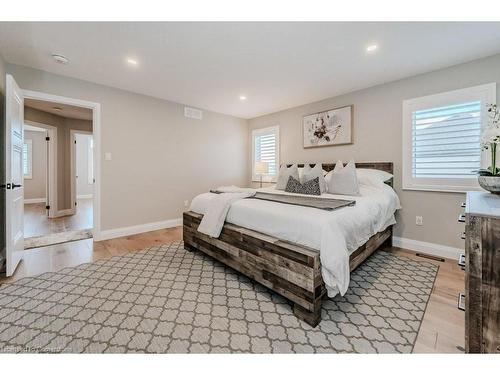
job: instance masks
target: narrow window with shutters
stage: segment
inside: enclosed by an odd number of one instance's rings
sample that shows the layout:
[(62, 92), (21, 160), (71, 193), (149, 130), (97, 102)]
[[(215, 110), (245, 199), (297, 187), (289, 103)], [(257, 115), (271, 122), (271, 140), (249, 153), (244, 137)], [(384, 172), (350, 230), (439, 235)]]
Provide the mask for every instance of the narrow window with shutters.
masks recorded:
[(262, 175), (263, 182), (275, 182), (276, 180), (279, 167), (279, 127), (277, 126), (260, 129), (256, 129), (252, 131), (252, 181), (260, 181), (261, 176), (256, 174), (255, 167), (256, 163), (262, 162), (267, 163), (268, 169), (267, 174)]
[(415, 190), (461, 191), (478, 189), (476, 173), (487, 161), (481, 150), (480, 142), (481, 132), (487, 122), (486, 106), (491, 103), (496, 102), (496, 84), (489, 84), (403, 101), (403, 188)]

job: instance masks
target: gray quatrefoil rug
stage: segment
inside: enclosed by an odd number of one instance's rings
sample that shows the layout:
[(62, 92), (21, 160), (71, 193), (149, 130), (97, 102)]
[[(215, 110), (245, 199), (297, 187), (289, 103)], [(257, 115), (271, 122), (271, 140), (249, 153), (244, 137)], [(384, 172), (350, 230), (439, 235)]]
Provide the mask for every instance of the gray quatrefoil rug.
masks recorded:
[(44, 274), (0, 286), (0, 352), (79, 352), (98, 353), (119, 352), (180, 353), (352, 353), (408, 353), (412, 351), (437, 272), (438, 266), (378, 251), (353, 273), (347, 295), (323, 301), (322, 322), (314, 329), (296, 318), (286, 300), (203, 254), (184, 250), (182, 242), (174, 242), (159, 247)]

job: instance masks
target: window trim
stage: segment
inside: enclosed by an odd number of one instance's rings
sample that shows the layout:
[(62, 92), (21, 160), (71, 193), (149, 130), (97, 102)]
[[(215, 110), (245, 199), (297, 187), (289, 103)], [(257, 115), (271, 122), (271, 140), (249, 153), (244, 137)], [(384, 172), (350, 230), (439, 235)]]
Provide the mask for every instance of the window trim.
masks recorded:
[(24, 174), (24, 151), (23, 154), (23, 178), (26, 179), (32, 179), (33, 177), (33, 149), (32, 151), (33, 144), (32, 139), (24, 139), (24, 144), (27, 144), (27, 154), (28, 170), (28, 174)]
[(270, 127), (254, 129), (252, 131), (252, 156), (251, 160), (252, 166), (252, 182), (260, 182), (261, 180), (260, 175), (256, 175), (254, 171), (255, 165), (255, 140), (256, 136), (273, 132), (276, 134), (276, 150), (275, 154), (276, 160), (276, 168), (277, 172), (274, 176), (267, 174), (262, 176), (262, 182), (276, 182), (279, 169), (280, 165), (279, 159), (280, 153), (280, 142), (279, 125), (270, 126)]
[[(412, 165), (413, 161), (412, 156), (413, 147), (412, 138), (412, 113), (415, 111), (435, 107), (446, 106), (460, 103), (466, 101), (474, 101), (481, 100), (481, 111), (482, 127), (484, 127), (487, 118), (486, 104), (492, 103), (496, 103), (496, 82), (472, 87), (435, 94), (416, 98), (403, 101), (402, 108), (402, 138), (403, 153), (402, 176), (402, 186), (403, 190), (435, 191), (448, 192), (464, 192), (472, 190), (482, 190), (479, 186), (476, 178), (415, 178), (412, 174)], [(489, 161), (487, 154), (483, 151), (481, 154), (481, 166), (484, 167)]]

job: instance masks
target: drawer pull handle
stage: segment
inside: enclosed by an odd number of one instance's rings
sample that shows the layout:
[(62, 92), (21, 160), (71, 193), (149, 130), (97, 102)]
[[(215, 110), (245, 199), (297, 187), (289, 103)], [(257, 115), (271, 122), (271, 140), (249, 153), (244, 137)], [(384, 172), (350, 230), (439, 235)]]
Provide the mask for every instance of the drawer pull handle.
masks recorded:
[(460, 214), (458, 218), (458, 222), (460, 222), (464, 223), (465, 221), (465, 214)]
[(466, 207), (466, 203), (464, 202), (462, 202), (461, 205), (462, 208), (465, 208)]
[(459, 310), (465, 311), (465, 295), (463, 293), (459, 293), (458, 298), (458, 304), (457, 306)]
[(461, 235), (461, 239), (465, 240), (466, 238), (466, 234), (464, 231)]
[(465, 254), (460, 254), (458, 261), (458, 265), (461, 267), (465, 267)]

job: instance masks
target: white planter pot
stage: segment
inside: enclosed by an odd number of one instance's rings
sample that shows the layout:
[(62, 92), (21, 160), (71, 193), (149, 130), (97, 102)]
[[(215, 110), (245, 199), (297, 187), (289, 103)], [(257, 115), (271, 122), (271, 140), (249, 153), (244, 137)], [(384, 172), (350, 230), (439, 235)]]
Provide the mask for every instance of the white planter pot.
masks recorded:
[(500, 194), (500, 176), (479, 176), (478, 179), (479, 185), (484, 189), (494, 194)]

